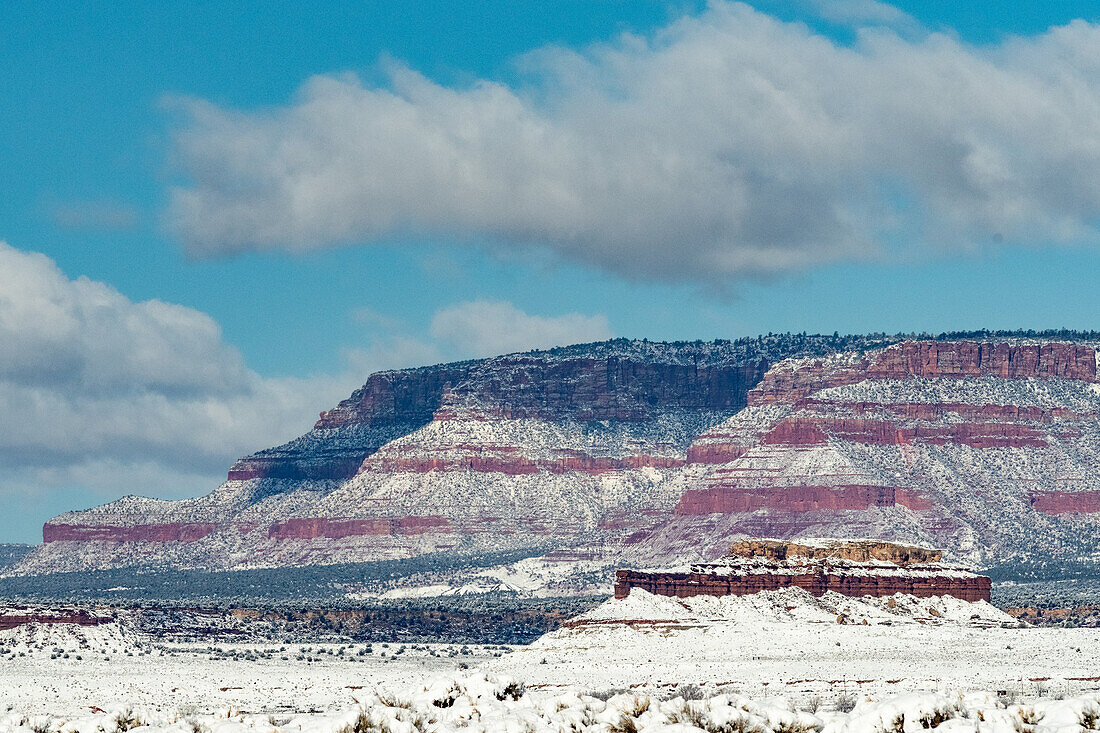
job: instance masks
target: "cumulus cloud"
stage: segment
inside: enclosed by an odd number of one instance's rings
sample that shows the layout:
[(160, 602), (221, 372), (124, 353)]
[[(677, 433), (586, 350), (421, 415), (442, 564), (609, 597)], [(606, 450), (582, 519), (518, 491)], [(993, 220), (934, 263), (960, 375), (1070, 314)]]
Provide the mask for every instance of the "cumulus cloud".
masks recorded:
[(308, 430), (319, 411), (334, 405), (365, 381), (370, 372), (608, 337), (606, 318), (570, 314), (555, 318), (529, 315), (508, 303), (475, 301), (437, 311), (427, 337), (396, 331), (400, 321), (367, 309), (353, 314), (382, 333), (368, 348), (347, 349), (337, 375), (306, 378), (266, 378), (249, 369), (236, 349), (224, 341), (218, 324), (203, 312), (159, 301), (134, 302), (104, 283), (85, 278), (69, 279), (49, 257), (0, 243), (0, 459), (0, 507), (26, 498), (78, 491), (90, 504), (125, 494), (176, 497), (205, 493), (217, 485), (234, 458), (287, 440)]
[(260, 112), (233, 111), (199, 100), (183, 101), (187, 114), (175, 148), (188, 183), (172, 192), (170, 223), (194, 255), (210, 255), (269, 248), (292, 249), (428, 235), (464, 242), (487, 240), (504, 249), (536, 246), (619, 274), (656, 279), (709, 281), (802, 269), (818, 263), (888, 256), (898, 251), (952, 249), (984, 242), (1095, 242), (1100, 197), (1100, 27), (1083, 21), (988, 46), (971, 46), (945, 34), (904, 34), (883, 25), (904, 24), (905, 16), (878, 2), (819, 0), (819, 11), (864, 24), (850, 44), (837, 43), (799, 23), (784, 23), (746, 5), (715, 1), (699, 16), (682, 18), (649, 37), (626, 36), (581, 51), (545, 48), (519, 60), (527, 81), (515, 87), (484, 80), (462, 88), (440, 85), (398, 64), (390, 65), (388, 84), (368, 87), (352, 76), (321, 76), (307, 81), (289, 105)]
[(448, 360), (448, 356), (432, 341), (404, 333), (389, 333), (375, 339), (367, 347), (345, 349), (343, 355), (350, 371), (361, 376), (360, 382), (364, 381), (369, 374), (379, 371), (434, 364)]
[(611, 337), (611, 331), (606, 317), (602, 315), (590, 316), (574, 313), (553, 317), (529, 315), (508, 302), (479, 300), (460, 304), (437, 311), (432, 320), (431, 333), (433, 337), (464, 358), (496, 355), (556, 346), (605, 340)]
[(809, 0), (808, 4), (822, 19), (840, 24), (860, 26), (873, 25), (889, 26), (899, 30), (915, 31), (920, 28), (919, 22), (914, 18), (900, 9), (878, 0)]
[[(346, 378), (266, 379), (247, 369), (238, 351), (223, 341), (219, 327), (209, 316), (189, 308), (158, 301), (133, 302), (108, 285), (85, 278), (70, 280), (49, 257), (0, 244), (0, 416), (0, 465), (5, 469), (0, 489), (27, 491), (31, 487), (84, 486), (105, 489), (114, 475), (113, 494), (179, 492), (181, 483), (193, 477), (221, 475), (235, 456), (289, 439), (309, 428), (311, 417), (355, 386)], [(211, 488), (209, 483), (191, 486), (192, 493)]]

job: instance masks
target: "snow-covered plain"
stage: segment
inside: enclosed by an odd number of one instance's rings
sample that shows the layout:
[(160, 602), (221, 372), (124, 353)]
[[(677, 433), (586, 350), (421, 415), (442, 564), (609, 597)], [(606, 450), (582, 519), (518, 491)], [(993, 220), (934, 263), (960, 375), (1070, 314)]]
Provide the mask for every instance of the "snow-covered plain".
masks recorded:
[(254, 714), (230, 706), (212, 714), (159, 711), (123, 706), (106, 709), (95, 708), (75, 716), (28, 715), (18, 712), (0, 713), (0, 733), (123, 733), (132, 730), (184, 733), (284, 733), (305, 731), (321, 733), (404, 733), (465, 730), (498, 733), (586, 732), (599, 733), (664, 732), (747, 733), (910, 733), (929, 729), (981, 733), (1059, 733), (1100, 730), (1100, 697), (1094, 695), (1021, 702), (988, 694), (908, 694), (877, 701), (868, 698), (840, 700), (827, 707), (818, 702), (800, 708), (781, 698), (755, 700), (723, 690), (706, 696), (689, 687), (667, 697), (629, 691), (600, 697), (569, 691), (554, 695), (536, 695), (511, 678), (480, 674), (440, 678), (394, 691), (377, 689), (360, 691), (353, 705), (337, 710), (279, 716)]
[(946, 598), (918, 599), (908, 596), (856, 599), (829, 593), (818, 599), (797, 588), (742, 597), (677, 599), (650, 595), (636, 589), (625, 600), (609, 601), (525, 648), (390, 644), (296, 644), (158, 643), (117, 621), (94, 627), (28, 625), (0, 633), (0, 733), (122, 733), (131, 729), (180, 733), (291, 733), (423, 733), (454, 730), (524, 733), (531, 731), (614, 733), (703, 730), (709, 733), (819, 731), (1033, 731), (1041, 733), (1100, 729), (1100, 629), (1024, 628), (992, 606)]
[(820, 599), (794, 588), (739, 597), (678, 599), (654, 596), (634, 588), (626, 599), (609, 602), (575, 619), (571, 626), (554, 632), (496, 661), (494, 670), (522, 678), (537, 689), (618, 688), (669, 690), (685, 682), (710, 687), (731, 686), (751, 696), (780, 696), (803, 700), (846, 693), (885, 696), (908, 691), (1005, 691), (1027, 695), (1068, 695), (1100, 692), (1100, 629), (1020, 628), (1015, 620), (986, 603), (971, 604), (951, 598), (918, 599), (903, 595), (880, 599), (855, 599), (830, 593)]
[(361, 689), (380, 683), (406, 685), (441, 674), (456, 674), (463, 666), (481, 666), (506, 648), (455, 644), (374, 644), (367, 654), (367, 644), (158, 643), (116, 622), (91, 628), (67, 624), (23, 626), (0, 632), (0, 715), (6, 711), (29, 715), (73, 716), (86, 714), (92, 706), (108, 709), (132, 707), (148, 711), (211, 714), (228, 709), (258, 714), (318, 713), (325, 710), (338, 710), (353, 704)]

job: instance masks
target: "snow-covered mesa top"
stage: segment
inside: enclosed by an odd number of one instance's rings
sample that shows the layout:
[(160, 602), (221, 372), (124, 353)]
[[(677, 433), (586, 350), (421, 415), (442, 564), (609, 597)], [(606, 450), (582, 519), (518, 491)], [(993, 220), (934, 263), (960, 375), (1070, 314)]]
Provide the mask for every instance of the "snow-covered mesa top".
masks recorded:
[(1017, 620), (986, 602), (969, 602), (950, 596), (920, 598), (900, 593), (893, 596), (855, 598), (830, 591), (817, 598), (802, 588), (792, 587), (740, 596), (696, 596), (685, 598), (656, 595), (634, 587), (626, 598), (611, 600), (569, 621), (570, 626), (624, 622), (683, 624), (726, 624), (747, 625), (774, 624), (839, 623), (881, 625), (897, 625), (1018, 626)]

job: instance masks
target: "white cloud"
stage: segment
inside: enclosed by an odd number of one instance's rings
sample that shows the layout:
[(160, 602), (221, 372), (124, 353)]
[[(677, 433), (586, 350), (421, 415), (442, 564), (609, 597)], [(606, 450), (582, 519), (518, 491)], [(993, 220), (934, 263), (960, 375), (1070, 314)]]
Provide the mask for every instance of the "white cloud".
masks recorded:
[[(207, 314), (161, 301), (132, 302), (107, 284), (83, 278), (69, 280), (49, 258), (0, 244), (0, 444), (1, 490), (10, 491), (78, 485), (103, 488), (109, 474), (117, 476), (113, 493), (178, 493), (186, 477), (221, 475), (236, 456), (287, 440), (309, 428), (313, 416), (358, 385), (346, 378), (264, 379), (247, 368), (238, 352), (223, 341), (218, 326)], [(211, 488), (208, 483), (191, 487), (195, 493)], [(141, 485), (127, 485), (134, 477), (141, 477)]]
[(360, 376), (356, 388), (373, 372), (440, 363), (448, 359), (436, 344), (409, 334), (388, 334), (375, 340), (368, 347), (345, 349), (343, 356), (350, 372)]
[[(427, 234), (465, 242), (486, 238), (505, 248), (539, 245), (568, 258), (626, 275), (662, 279), (717, 281), (746, 274), (790, 271), (825, 262), (887, 256), (895, 250), (967, 247), (977, 242), (1096, 242), (1100, 200), (1100, 26), (1078, 21), (1040, 35), (976, 47), (939, 33), (907, 38), (883, 26), (859, 30), (852, 45), (838, 44), (798, 23), (784, 23), (744, 5), (715, 1), (701, 16), (682, 18), (647, 39), (628, 35), (581, 52), (546, 48), (520, 60), (531, 82), (518, 88), (485, 81), (461, 88), (442, 86), (394, 64), (386, 87), (370, 87), (349, 76), (312, 78), (289, 106), (256, 113), (232, 111), (201, 101), (184, 102), (189, 119), (177, 140), (178, 159), (192, 183), (173, 192), (170, 222), (194, 255), (272, 248), (302, 249)], [(905, 21), (881, 3), (820, 0), (821, 11), (890, 24)]]
[(821, 18), (833, 22), (860, 27), (872, 25), (888, 26), (896, 29), (914, 32), (920, 29), (920, 24), (916, 19), (898, 8), (878, 0), (809, 0), (808, 4), (814, 9)]
[[(249, 369), (236, 349), (223, 341), (218, 323), (200, 311), (158, 301), (133, 302), (107, 284), (83, 278), (69, 279), (49, 257), (0, 244), (0, 449), (0, 496), (56, 496), (79, 489), (89, 504), (126, 494), (175, 497), (205, 493), (215, 486), (236, 457), (283, 442), (309, 430), (319, 411), (337, 404), (376, 371), (609, 337), (606, 318), (571, 314), (550, 318), (528, 315), (508, 303), (479, 301), (459, 304), (436, 312), (428, 338), (387, 329), (368, 348), (346, 349), (340, 375), (305, 378), (264, 378)], [(372, 324), (396, 327), (399, 322), (373, 310), (356, 313)]]
[(401, 319), (388, 315), (368, 306), (360, 306), (352, 311), (349, 315), (352, 321), (367, 327), (381, 330), (387, 332), (391, 332), (395, 331), (402, 326)]
[(571, 344), (605, 340), (611, 337), (611, 331), (606, 317), (602, 315), (590, 316), (574, 313), (551, 317), (529, 315), (508, 302), (478, 300), (456, 305), (436, 312), (431, 322), (431, 335), (463, 358), (489, 356)]

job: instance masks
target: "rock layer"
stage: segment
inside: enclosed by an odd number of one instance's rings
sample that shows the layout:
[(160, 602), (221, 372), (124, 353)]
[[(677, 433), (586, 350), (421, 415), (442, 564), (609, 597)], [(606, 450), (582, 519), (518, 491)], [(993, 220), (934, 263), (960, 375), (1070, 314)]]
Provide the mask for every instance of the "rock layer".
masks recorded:
[(68, 608), (55, 608), (20, 606), (0, 606), (0, 631), (10, 630), (25, 625), (36, 624), (40, 625), (67, 624), (82, 626), (94, 626), (111, 622), (115, 620), (113, 616), (93, 612), (86, 609)]
[(75, 542), (99, 541), (106, 542), (195, 542), (212, 533), (218, 525), (208, 522), (175, 522), (159, 524), (140, 524), (129, 526), (62, 524), (64, 523), (45, 523), (43, 530), (43, 542), (47, 543), (64, 541)]
[(1100, 399), (1094, 343), (1005, 340), (903, 341), (863, 338), (783, 336), (729, 342), (670, 344), (623, 340), (378, 374), (318, 420), (314, 429), (294, 441), (239, 459), (224, 484), (207, 496), (174, 503), (128, 497), (92, 510), (61, 515), (43, 526), (44, 543), (15, 568), (22, 573), (150, 564), (220, 569), (406, 558), (427, 553), (477, 554), (520, 550), (540, 553), (555, 568), (584, 558), (584, 567), (698, 562), (719, 556), (738, 537), (862, 536), (943, 546), (952, 556), (983, 563), (1006, 556), (1089, 555), (1100, 539)]
[(688, 572), (644, 572), (622, 569), (616, 572), (615, 598), (625, 598), (634, 587), (655, 594), (675, 597), (743, 595), (797, 586), (816, 596), (832, 591), (854, 597), (885, 597), (900, 593), (921, 597), (950, 595), (967, 601), (990, 601), (991, 580), (958, 567), (943, 564), (941, 551), (877, 541), (822, 541), (806, 544), (770, 540), (744, 540), (733, 544), (727, 557), (717, 563), (696, 565)]
[(900, 593), (921, 597), (949, 595), (971, 602), (990, 601), (991, 580), (983, 575), (964, 578), (936, 577), (909, 577), (850, 575), (834, 573), (814, 573), (777, 575), (759, 574), (740, 576), (723, 576), (706, 573), (645, 573), (620, 569), (616, 574), (615, 598), (625, 598), (633, 587), (655, 594), (676, 597), (742, 595), (791, 587), (801, 587), (817, 597), (831, 591), (854, 597), (885, 597)]

